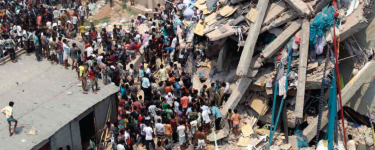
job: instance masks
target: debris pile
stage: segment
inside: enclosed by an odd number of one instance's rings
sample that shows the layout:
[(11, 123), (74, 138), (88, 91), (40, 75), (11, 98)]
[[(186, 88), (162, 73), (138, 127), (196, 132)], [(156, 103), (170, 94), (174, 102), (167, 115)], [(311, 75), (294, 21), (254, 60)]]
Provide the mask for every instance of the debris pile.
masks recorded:
[[(221, 108), (221, 112), (226, 116), (228, 109), (237, 109), (244, 115), (249, 116), (239, 126), (243, 130), (240, 137), (233, 137), (226, 124), (224, 129), (219, 131), (217, 139), (228, 142), (232, 147), (257, 147), (268, 146), (268, 141), (273, 139), (271, 149), (302, 149), (314, 149), (308, 146), (319, 144), (315, 139), (317, 132), (318, 121), (322, 124), (318, 126), (322, 128), (328, 123), (328, 107), (324, 107), (328, 103), (331, 85), (336, 84), (336, 79), (341, 82), (342, 101), (343, 105), (351, 98), (359, 87), (351, 82), (362, 85), (364, 81), (358, 77), (370, 76), (366, 69), (375, 63), (369, 59), (373, 56), (373, 50), (363, 49), (352, 35), (368, 25), (366, 17), (374, 3), (366, 0), (344, 0), (339, 2), (324, 0), (257, 0), (198, 0), (196, 1), (184, 1), (186, 7), (182, 14), (175, 14), (179, 17), (172, 21), (177, 25), (177, 33), (180, 28), (185, 31), (186, 40), (179, 43), (184, 46), (197, 39), (198, 43), (196, 50), (205, 54), (198, 64), (194, 75), (198, 78), (203, 76), (209, 80), (196, 85), (209, 84), (215, 81), (230, 82), (233, 90), (230, 97)], [(354, 62), (352, 74), (348, 78), (354, 79), (345, 85), (341, 75), (335, 75), (337, 57), (341, 60), (349, 59)], [(348, 125), (346, 136), (351, 135), (362, 142), (365, 135), (352, 135), (367, 132), (368, 127), (363, 126), (355, 129)], [(203, 14), (201, 18), (195, 21), (191, 14), (191, 9), (196, 9)], [(336, 54), (336, 47), (347, 51), (349, 56)], [(271, 132), (280, 133), (269, 137)], [(338, 122), (335, 126), (342, 128)]]

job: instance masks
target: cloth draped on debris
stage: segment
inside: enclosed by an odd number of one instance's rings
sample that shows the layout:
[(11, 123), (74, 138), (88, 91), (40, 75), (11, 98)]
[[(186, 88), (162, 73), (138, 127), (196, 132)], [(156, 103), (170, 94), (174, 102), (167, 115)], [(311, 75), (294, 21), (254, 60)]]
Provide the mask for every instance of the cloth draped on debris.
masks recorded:
[(327, 29), (331, 28), (333, 26), (333, 22), (335, 10), (333, 6), (329, 5), (327, 5), (327, 6), (323, 8), (322, 12), (320, 12), (312, 22), (310, 26), (310, 34), (309, 41), (310, 45), (315, 45), (317, 42), (317, 37), (322, 37)]

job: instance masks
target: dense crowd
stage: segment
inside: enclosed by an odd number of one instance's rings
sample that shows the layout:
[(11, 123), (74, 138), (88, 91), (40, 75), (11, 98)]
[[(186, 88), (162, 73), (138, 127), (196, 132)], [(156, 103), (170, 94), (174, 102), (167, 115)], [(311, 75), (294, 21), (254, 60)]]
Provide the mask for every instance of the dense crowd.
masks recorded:
[[(107, 122), (103, 129), (98, 130), (98, 134), (105, 130), (110, 132), (112, 139), (108, 143), (113, 144), (114, 149), (133, 149), (134, 145), (144, 144), (147, 149), (172, 149), (173, 144), (178, 142), (180, 149), (187, 149), (190, 144), (199, 149), (205, 149), (207, 141), (207, 135), (211, 132), (221, 130), (220, 123), (224, 117), (236, 136), (238, 127), (241, 118), (236, 110), (228, 110), (228, 116), (222, 116), (219, 108), (229, 97), (231, 93), (230, 83), (213, 82), (198, 89), (194, 88), (192, 78), (194, 72), (189, 72), (184, 69), (190, 55), (193, 60), (199, 57), (204, 60), (204, 51), (196, 46), (202, 41), (203, 37), (195, 35), (193, 40), (186, 47), (179, 44), (188, 36), (189, 29), (183, 26), (181, 20), (187, 20), (197, 22), (202, 18), (201, 12), (195, 10), (189, 15), (183, 12), (188, 8), (180, 1), (167, 2), (163, 5), (158, 4), (154, 11), (138, 16), (127, 25), (114, 26), (109, 32), (104, 26), (98, 32), (92, 21), (88, 2), (84, 5), (79, 1), (69, 6), (70, 10), (60, 9), (46, 5), (36, 4), (30, 2), (19, 1), (13, 2), (1, 3), (0, 7), (4, 10), (1, 15), (0, 58), (4, 55), (10, 55), (12, 61), (16, 62), (15, 50), (24, 49), (29, 55), (34, 52), (38, 61), (45, 59), (76, 71), (78, 75), (78, 79), (82, 81), (82, 92), (87, 95), (86, 86), (90, 85), (94, 93), (98, 92), (98, 79), (102, 80), (104, 84), (114, 84), (120, 88), (117, 112), (118, 116), (116, 121)], [(88, 149), (96, 149), (98, 142), (93, 138)], [(143, 60), (140, 64), (136, 66), (130, 62), (138, 58)], [(147, 26), (149, 30), (139, 31), (141, 25)], [(84, 48), (77, 45), (84, 43)], [(85, 21), (91, 24), (84, 26)], [(72, 40), (77, 42), (68, 44)], [(182, 39), (178, 38), (179, 33)]]

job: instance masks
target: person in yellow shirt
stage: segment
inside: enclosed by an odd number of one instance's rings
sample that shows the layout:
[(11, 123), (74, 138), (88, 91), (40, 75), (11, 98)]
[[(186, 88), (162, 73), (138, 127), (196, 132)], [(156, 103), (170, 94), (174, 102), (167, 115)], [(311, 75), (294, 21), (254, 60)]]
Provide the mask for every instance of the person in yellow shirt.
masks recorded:
[(80, 26), (79, 28), (80, 30), (82, 40), (83, 39), (85, 35), (86, 30), (85, 32), (85, 26)]
[[(9, 104), (9, 106), (7, 106), (0, 111), (6, 116), (8, 124), (9, 124), (9, 131), (11, 137), (13, 133), (17, 133), (16, 130), (17, 125), (18, 121), (17, 120), (13, 118), (13, 110), (14, 102), (10, 101)], [(12, 134), (11, 127), (11, 122), (15, 122), (14, 129), (13, 127), (13, 132)]]
[(167, 75), (168, 75), (167, 71), (162, 64), (161, 66), (160, 64), (160, 70), (158, 72), (160, 82), (161, 81), (166, 81), (167, 79)]
[(82, 82), (82, 86), (83, 94), (87, 94), (86, 89), (87, 82), (86, 79), (86, 70), (84, 66), (84, 63), (83, 65), (81, 61), (78, 68), (79, 72), (79, 77)]

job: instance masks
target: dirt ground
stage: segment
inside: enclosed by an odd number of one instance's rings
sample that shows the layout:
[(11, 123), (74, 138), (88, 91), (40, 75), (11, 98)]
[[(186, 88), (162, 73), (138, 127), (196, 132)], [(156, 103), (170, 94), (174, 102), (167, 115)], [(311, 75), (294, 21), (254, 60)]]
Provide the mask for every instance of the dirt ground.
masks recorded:
[(98, 19), (106, 17), (111, 17), (111, 14), (120, 13), (118, 12), (122, 11), (122, 7), (120, 2), (116, 1), (115, 0), (113, 9), (111, 9), (110, 5), (105, 5), (102, 9), (101, 7), (100, 11), (93, 16), (93, 19)]

